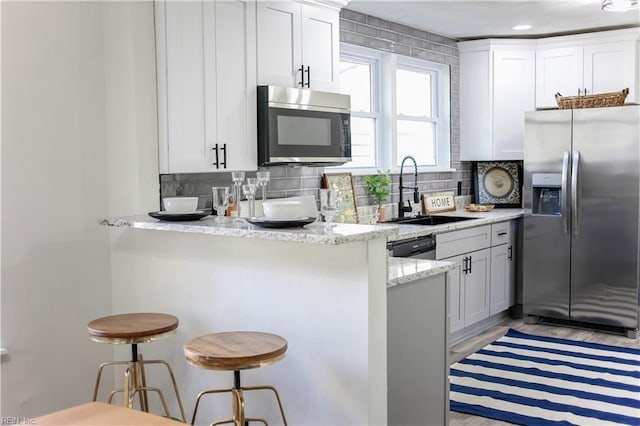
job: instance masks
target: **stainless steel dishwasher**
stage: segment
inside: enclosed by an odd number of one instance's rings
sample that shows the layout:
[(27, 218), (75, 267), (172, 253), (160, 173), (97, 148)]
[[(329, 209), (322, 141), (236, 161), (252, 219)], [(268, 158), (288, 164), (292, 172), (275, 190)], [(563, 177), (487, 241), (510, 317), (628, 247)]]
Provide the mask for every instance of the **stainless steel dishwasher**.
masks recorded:
[(432, 235), (428, 235), (414, 238), (390, 242), (387, 244), (388, 254), (389, 257), (413, 258), (435, 260), (436, 238)]

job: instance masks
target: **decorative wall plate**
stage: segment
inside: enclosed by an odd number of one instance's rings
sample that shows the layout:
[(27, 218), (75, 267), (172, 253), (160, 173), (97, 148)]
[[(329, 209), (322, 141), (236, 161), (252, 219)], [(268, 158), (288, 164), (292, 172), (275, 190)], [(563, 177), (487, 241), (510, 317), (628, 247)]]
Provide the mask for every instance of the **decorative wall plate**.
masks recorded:
[(495, 204), (495, 208), (518, 208), (522, 207), (522, 166), (520, 162), (514, 161), (492, 161), (490, 162), (477, 162), (474, 166), (474, 184), (475, 202), (481, 204)]

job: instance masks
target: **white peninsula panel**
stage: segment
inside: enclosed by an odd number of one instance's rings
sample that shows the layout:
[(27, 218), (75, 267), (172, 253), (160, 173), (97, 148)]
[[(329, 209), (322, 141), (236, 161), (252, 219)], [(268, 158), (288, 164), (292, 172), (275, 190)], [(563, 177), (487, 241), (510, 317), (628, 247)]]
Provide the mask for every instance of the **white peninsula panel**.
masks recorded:
[[(205, 389), (231, 387), (233, 373), (201, 370), (186, 365), (182, 351), (183, 344), (192, 337), (213, 332), (241, 330), (253, 330), (277, 333), (288, 340), (288, 352), (281, 362), (265, 368), (242, 371), (243, 385), (272, 384), (279, 390), (290, 425), (362, 425), (387, 424), (386, 292), (387, 288), (386, 235), (338, 244), (309, 244), (303, 242), (155, 230), (112, 228), (114, 242), (111, 259), (114, 313), (157, 311), (175, 314), (181, 320), (176, 336), (150, 344), (140, 345), (145, 358), (166, 358), (174, 368), (188, 415), (192, 414), (194, 400), (198, 392)], [(247, 413), (278, 425), (277, 405), (270, 394), (247, 395)], [(229, 413), (231, 404), (227, 397), (208, 400), (198, 412), (199, 419), (222, 419)], [(126, 357), (127, 349), (122, 347), (122, 356)]]

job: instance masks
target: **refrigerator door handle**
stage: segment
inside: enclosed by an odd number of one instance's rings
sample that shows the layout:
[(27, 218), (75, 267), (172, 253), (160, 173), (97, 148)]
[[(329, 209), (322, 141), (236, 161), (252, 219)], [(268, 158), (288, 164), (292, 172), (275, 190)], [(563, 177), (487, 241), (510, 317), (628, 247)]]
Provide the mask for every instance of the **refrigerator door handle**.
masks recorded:
[(563, 156), (562, 168), (561, 183), (561, 191), (563, 195), (563, 200), (561, 200), (561, 213), (563, 225), (563, 231), (564, 235), (568, 235), (569, 231), (569, 224), (568, 211), (567, 207), (569, 203), (568, 184), (569, 175), (569, 171), (570, 151), (564, 151)]
[(574, 151), (573, 154), (571, 184), (571, 189), (572, 207), (571, 205), (572, 215), (573, 234), (576, 238), (578, 236), (579, 228), (579, 217), (578, 213), (579, 195), (578, 181), (579, 177), (580, 151)]

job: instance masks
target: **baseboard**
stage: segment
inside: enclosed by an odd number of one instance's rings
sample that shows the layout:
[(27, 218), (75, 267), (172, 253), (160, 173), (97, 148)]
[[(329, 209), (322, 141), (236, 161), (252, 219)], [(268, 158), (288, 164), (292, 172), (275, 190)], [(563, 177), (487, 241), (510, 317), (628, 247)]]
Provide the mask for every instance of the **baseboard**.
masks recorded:
[(510, 320), (511, 319), (509, 311), (503, 311), (463, 329), (457, 331), (450, 334), (450, 340), (449, 338), (450, 347), (454, 345), (477, 335), (487, 330)]

